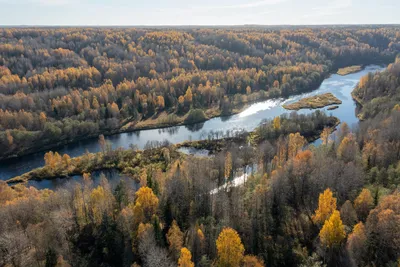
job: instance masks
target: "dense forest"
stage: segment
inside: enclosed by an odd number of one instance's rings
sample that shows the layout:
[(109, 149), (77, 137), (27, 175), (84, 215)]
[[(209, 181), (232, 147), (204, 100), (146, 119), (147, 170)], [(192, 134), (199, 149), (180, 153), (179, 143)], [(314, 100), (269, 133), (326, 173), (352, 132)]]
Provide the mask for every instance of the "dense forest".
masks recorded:
[[(263, 99), (286, 96), (316, 89), (325, 77), (341, 67), (392, 62), (400, 49), (400, 34), (397, 27), (363, 27), (261, 28), (182, 29), (84, 28), (0, 28), (0, 159), (28, 153), (84, 138), (143, 128), (189, 123), (216, 116), (230, 114), (247, 103)], [(194, 108), (198, 112), (189, 116)]]
[[(96, 154), (88, 154), (76, 159), (51, 153), (46, 154), (46, 166), (40, 170), (46, 176), (74, 168), (85, 173), (83, 184), (76, 183), (56, 191), (40, 190), (20, 184), (9, 186), (4, 182), (0, 184), (0, 264), (7, 266), (221, 266), (227, 267), (250, 266), (376, 266), (397, 267), (400, 263), (400, 135), (398, 128), (400, 121), (400, 109), (397, 101), (400, 91), (399, 59), (384, 71), (367, 75), (361, 79), (353, 94), (360, 104), (359, 112), (363, 118), (358, 127), (352, 129), (343, 122), (332, 135), (332, 118), (318, 111), (308, 116), (292, 113), (265, 122), (251, 133), (234, 136), (244, 138), (244, 142), (227, 142), (222, 150), (209, 157), (200, 157), (181, 154), (171, 145), (164, 143), (149, 145), (145, 151), (131, 150), (111, 150), (102, 136), (98, 139), (103, 151)], [(100, 165), (117, 168), (131, 174), (136, 184), (124, 180), (113, 186), (104, 176), (96, 186), (90, 177), (90, 171)], [(234, 180), (248, 166), (258, 166), (238, 187)], [(307, 144), (317, 132), (323, 142), (318, 146)], [(211, 135), (208, 142), (216, 141)]]

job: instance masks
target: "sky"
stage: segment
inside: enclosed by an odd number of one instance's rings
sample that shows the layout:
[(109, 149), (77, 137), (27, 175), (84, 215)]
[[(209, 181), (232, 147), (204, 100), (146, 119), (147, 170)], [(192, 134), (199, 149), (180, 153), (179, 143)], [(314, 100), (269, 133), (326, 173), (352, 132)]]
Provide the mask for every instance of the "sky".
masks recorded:
[(8, 26), (25, 25), (42, 25), (73, 26), (77, 25), (106, 26), (122, 25), (127, 26), (147, 25), (151, 26), (164, 25), (239, 25), (250, 24), (273, 25), (309, 25), (332, 24), (400, 24), (400, 0), (167, 0), (39, 0), (0, 0), (0, 25)]

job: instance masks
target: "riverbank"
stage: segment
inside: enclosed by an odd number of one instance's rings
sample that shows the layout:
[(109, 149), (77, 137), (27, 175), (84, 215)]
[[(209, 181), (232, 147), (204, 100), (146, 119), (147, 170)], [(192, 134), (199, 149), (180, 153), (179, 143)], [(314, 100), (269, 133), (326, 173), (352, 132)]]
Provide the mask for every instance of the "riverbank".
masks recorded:
[[(224, 114), (216, 107), (202, 110), (206, 116), (204, 119), (191, 122), (186, 120), (190, 113), (190, 111), (180, 117), (174, 113), (168, 113), (164, 111), (146, 120), (133, 121), (124, 122), (120, 128), (112, 130), (101, 131), (72, 139), (65, 139), (58, 142), (53, 142), (50, 144), (44, 140), (42, 142), (36, 142), (32, 148), (24, 148), (23, 150), (16, 154), (4, 156), (0, 156), (0, 162), (6, 160), (50, 150), (70, 144), (94, 138), (98, 139), (99, 135), (110, 136), (125, 133), (130, 133), (144, 130), (163, 129), (178, 126), (188, 126), (207, 121), (214, 118), (223, 117), (228, 117), (239, 113), (249, 107), (249, 105), (274, 98), (268, 97), (261, 97), (259, 99), (240, 104), (233, 108), (228, 112)], [(168, 119), (169, 116), (173, 116), (173, 120)]]
[[(204, 119), (193, 121), (188, 121), (187, 119), (192, 109), (183, 115), (178, 115), (174, 112), (169, 113), (164, 111), (144, 120), (140, 119), (136, 121), (126, 120), (116, 129), (101, 130), (95, 133), (77, 137), (73, 139), (68, 139), (60, 135), (60, 141), (56, 142), (49, 142), (48, 140), (44, 139), (34, 143), (33, 147), (23, 148), (17, 153), (10, 155), (0, 156), (0, 162), (11, 159), (46, 151), (70, 144), (94, 138), (98, 139), (99, 135), (110, 136), (125, 133), (130, 133), (145, 130), (162, 129), (179, 126), (188, 126), (205, 122), (214, 118), (223, 117), (227, 117), (241, 113), (243, 111), (251, 105), (257, 103), (267, 100), (277, 99), (277, 96), (272, 96), (271, 92), (263, 91), (257, 91), (246, 97), (248, 101), (231, 104), (231, 109), (224, 111), (220, 110), (218, 105), (207, 109), (201, 109), (205, 115)], [(319, 84), (318, 87), (314, 88), (310, 91), (314, 90), (320, 86)], [(236, 97), (231, 95), (232, 100)]]
[[(169, 112), (163, 112), (145, 120), (133, 121), (128, 119), (122, 122), (120, 126), (116, 129), (100, 130), (94, 133), (81, 136), (71, 139), (61, 136), (57, 141), (51, 140), (51, 141), (40, 139), (34, 142), (32, 147), (24, 148), (21, 149), (16, 153), (0, 156), (0, 162), (9, 159), (18, 158), (24, 156), (46, 151), (53, 150), (57, 151), (62, 150), (63, 146), (69, 145), (83, 141), (97, 139), (100, 134), (111, 138), (116, 135), (126, 133), (134, 133), (142, 130), (161, 129), (172, 127), (185, 125), (190, 126), (195, 123), (186, 121), (188, 113), (184, 115), (178, 115), (172, 110)], [(223, 114), (218, 106), (203, 110), (206, 116), (204, 120), (197, 121), (196, 123), (201, 123), (205, 122), (214, 118), (222, 117), (228, 117), (240, 113), (251, 105), (260, 102), (271, 99), (277, 99), (278, 96), (265, 91), (260, 91), (247, 95), (239, 95), (248, 99), (246, 102), (234, 103), (234, 101), (231, 102), (233, 106)], [(325, 74), (318, 85), (303, 93), (314, 91), (321, 86), (324, 80), (328, 79), (331, 75), (336, 73), (335, 69), (330, 72)], [(236, 100), (239, 98), (232, 95), (231, 100)], [(261, 95), (255, 95), (263, 93)], [(292, 97), (297, 95), (291, 95)]]
[[(249, 141), (253, 145), (257, 145), (268, 139), (269, 142), (274, 142), (282, 135), (286, 135), (297, 132), (298, 127), (293, 128), (293, 131), (288, 132), (282, 129), (274, 130), (274, 136), (265, 134), (266, 128), (270, 129), (273, 124), (269, 121), (251, 132), (238, 132), (231, 137), (223, 137), (220, 139), (216, 139), (197, 141), (187, 141), (179, 144), (142, 150), (137, 150), (129, 149), (125, 150), (121, 149), (104, 151), (96, 153), (87, 153), (81, 156), (73, 158), (65, 157), (60, 156), (58, 161), (56, 156), (51, 155), (46, 157), (52, 162), (43, 167), (35, 169), (19, 176), (9, 179), (6, 182), (10, 184), (21, 183), (26, 183), (30, 180), (34, 180), (38, 181), (69, 177), (76, 175), (82, 175), (96, 171), (110, 169), (116, 169), (137, 179), (138, 179), (146, 168), (166, 170), (169, 164), (180, 158), (187, 156), (183, 153), (179, 152), (178, 149), (184, 147), (189, 147), (208, 150), (211, 154), (219, 152), (233, 144), (242, 145)], [(300, 134), (305, 137), (309, 143), (318, 139), (324, 128), (329, 128), (333, 130), (339, 123), (338, 118), (325, 116), (322, 124), (317, 125), (311, 132), (308, 127), (306, 132), (299, 130)], [(292, 125), (296, 120), (282, 117), (282, 125)], [(309, 120), (313, 120), (313, 116), (306, 116), (305, 123)]]
[(177, 152), (175, 146), (167, 147), (143, 150), (134, 150), (130, 149), (124, 150), (118, 149), (95, 153), (87, 153), (81, 156), (65, 160), (56, 161), (51, 164), (36, 169), (16, 177), (7, 180), (6, 182), (10, 184), (22, 183), (26, 183), (30, 180), (40, 181), (43, 180), (50, 180), (58, 178), (64, 178), (79, 175), (89, 174), (95, 171), (114, 169), (129, 175), (135, 178), (139, 177), (142, 169), (151, 167), (155, 169), (160, 169), (165, 171), (169, 163), (181, 156), (181, 153)]
[(352, 91), (351, 96), (354, 102), (355, 102), (357, 106), (356, 113), (357, 118), (361, 121), (365, 120), (364, 119), (364, 114), (363, 116), (362, 109), (364, 104), (362, 100), (354, 94), (354, 91)]
[[(252, 131), (262, 123), (265, 119), (270, 120), (283, 114), (292, 114), (286, 110), (281, 106), (286, 102), (282, 99), (273, 100), (261, 101), (256, 104), (248, 105), (248, 108), (242, 113), (228, 117), (215, 118), (207, 121), (190, 126), (179, 126), (163, 129), (156, 129), (117, 134), (106, 137), (106, 141), (110, 143), (114, 149), (121, 147), (128, 150), (132, 144), (139, 149), (144, 149), (155, 140), (163, 141), (166, 140), (173, 144), (181, 143), (187, 140), (201, 140), (209, 138), (207, 133), (218, 132), (236, 131), (242, 129), (249, 132)], [(330, 92), (334, 93), (343, 102), (338, 109), (326, 112), (340, 119), (341, 122), (345, 122), (349, 125), (354, 125), (360, 121), (355, 115), (355, 104), (350, 94), (360, 78), (368, 73), (383, 70), (383, 68), (375, 65), (367, 67), (361, 72), (347, 76), (331, 75), (330, 78), (326, 79), (318, 89), (310, 93), (290, 97), (290, 102), (295, 102), (305, 97)], [(6, 180), (21, 175), (44, 165), (43, 157), (46, 151), (33, 154), (0, 162), (0, 180)], [(93, 138), (70, 143), (52, 149), (52, 151), (56, 151), (61, 154), (67, 154), (74, 158), (82, 155), (87, 151), (91, 153), (99, 152), (100, 148), (97, 134)], [(299, 111), (298, 114), (309, 114), (314, 111), (305, 109)]]
[[(219, 139), (202, 140), (194, 141), (187, 141), (176, 145), (177, 148), (193, 148), (197, 150), (205, 150), (209, 151), (209, 154), (214, 154), (220, 152), (225, 148), (229, 146), (234, 143), (238, 145), (244, 145), (249, 142), (254, 146), (258, 145), (264, 141), (267, 140), (271, 142), (274, 142), (281, 136), (277, 134), (271, 138), (265, 139), (260, 132), (265, 125), (259, 125), (261, 126), (251, 132), (238, 132), (235, 137), (230, 137)], [(336, 128), (340, 123), (340, 120), (335, 117), (330, 117), (331, 119), (327, 121), (327, 123), (317, 128), (312, 132), (299, 132), (305, 138), (308, 143), (311, 143), (319, 139), (322, 132), (325, 128), (330, 129), (330, 132), (334, 132)], [(288, 135), (295, 132), (287, 132), (283, 135)]]

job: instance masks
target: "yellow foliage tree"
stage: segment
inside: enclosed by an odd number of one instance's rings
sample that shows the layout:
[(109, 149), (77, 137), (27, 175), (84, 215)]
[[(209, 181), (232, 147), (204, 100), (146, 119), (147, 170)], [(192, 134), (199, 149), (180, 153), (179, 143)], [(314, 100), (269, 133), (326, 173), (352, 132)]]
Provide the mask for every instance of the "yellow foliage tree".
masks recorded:
[(369, 77), (370, 79), (369, 75), (367, 75), (363, 76), (360, 80), (359, 85), (360, 88), (364, 88), (369, 81)]
[(344, 137), (339, 146), (337, 150), (337, 155), (338, 157), (346, 162), (349, 162), (353, 160), (358, 153), (358, 146), (354, 138), (351, 134), (348, 134), (348, 135)]
[(45, 113), (43, 112), (40, 113), (40, 117), (39, 119), (42, 126), (43, 127), (47, 120), (47, 117)]
[(252, 255), (246, 255), (243, 260), (243, 267), (264, 267), (264, 262), (256, 257)]
[(273, 128), (276, 130), (280, 130), (281, 126), (281, 121), (279, 116), (277, 117), (275, 117), (273, 121)]
[(318, 208), (315, 212), (315, 214), (312, 218), (315, 223), (320, 224), (324, 223), (331, 215), (336, 209), (336, 198), (333, 197), (333, 193), (332, 192), (329, 188), (319, 195), (319, 204)]
[(148, 233), (152, 231), (153, 227), (150, 223), (145, 223), (147, 224), (141, 223), (140, 223), (138, 227), (138, 229), (137, 236), (139, 240), (144, 238)]
[(62, 157), (62, 162), (64, 167), (69, 168), (71, 160), (70, 156), (68, 154), (64, 154)]
[(84, 193), (82, 191), (81, 185), (77, 184), (74, 189), (73, 206), (78, 225), (82, 228), (86, 225), (87, 221), (87, 204), (85, 201)]
[(47, 152), (44, 157), (45, 162), (45, 166), (49, 168), (50, 170), (54, 170), (62, 161), (62, 157), (60, 156), (58, 152), (53, 153), (52, 151), (48, 152)]
[(114, 102), (110, 105), (109, 110), (109, 111), (113, 117), (118, 117), (120, 113), (120, 111), (118, 106), (119, 105)]
[(357, 266), (361, 266), (361, 261), (365, 252), (366, 252), (366, 246), (367, 236), (366, 236), (364, 224), (360, 222), (354, 226), (352, 233), (348, 236), (347, 245), (347, 249), (352, 257), (356, 262)]
[(157, 105), (161, 110), (165, 108), (165, 101), (163, 96), (157, 96)]
[(244, 247), (241, 240), (239, 235), (234, 229), (230, 228), (224, 228), (220, 234), (216, 242), (218, 260), (217, 258), (217, 266), (222, 267), (238, 267), (242, 262), (244, 254)]
[(10, 131), (11, 130), (6, 130), (6, 135), (9, 146), (12, 146), (14, 141), (14, 139)]
[(192, 103), (193, 97), (191, 86), (190, 88), (189, 86), (185, 94), (184, 98), (185, 102), (186, 102), (190, 105)]
[(98, 186), (97, 188), (93, 189), (90, 195), (90, 208), (92, 216), (94, 223), (99, 224), (102, 222), (103, 216), (104, 214), (109, 215), (111, 214), (113, 206), (113, 196), (110, 191), (109, 193), (103, 186)]
[(341, 242), (345, 239), (346, 235), (339, 211), (335, 210), (332, 214), (328, 220), (326, 220), (319, 234), (320, 239), (322, 244), (327, 247), (331, 248), (339, 246)]
[(184, 104), (184, 100), (185, 100), (184, 96), (180, 96), (178, 99), (179, 104), (183, 105)]
[(373, 207), (374, 199), (369, 189), (364, 188), (355, 200), (354, 202), (354, 206), (357, 212), (358, 217), (363, 220), (364, 220), (368, 217), (369, 212)]
[(96, 96), (93, 97), (92, 106), (95, 110), (96, 109), (100, 108), (100, 105), (98, 101)]
[(292, 132), (289, 136), (288, 151), (288, 157), (291, 158), (295, 157), (298, 152), (303, 148), (306, 143), (306, 141), (304, 137), (299, 134), (301, 133), (295, 133), (294, 135)]
[(329, 141), (329, 137), (331, 132), (329, 128), (324, 128), (324, 129), (321, 134), (320, 137), (322, 141), (323, 146), (324, 145), (327, 145)]
[(194, 267), (194, 264), (191, 259), (192, 259), (192, 257), (191, 252), (185, 247), (181, 249), (180, 253), (180, 257), (178, 261), (178, 267)]
[(151, 188), (147, 187), (142, 187), (136, 192), (135, 197), (136, 197), (134, 209), (134, 213), (138, 220), (146, 222), (150, 221), (153, 215), (156, 213), (158, 206), (159, 201), (157, 197), (153, 192)]
[(231, 175), (232, 169), (232, 157), (230, 152), (227, 152), (225, 159), (225, 172), (224, 170), (225, 179), (229, 179)]
[(183, 246), (183, 234), (180, 229), (175, 220), (174, 220), (171, 227), (168, 232), (167, 235), (167, 239), (169, 246), (170, 253), (172, 254), (173, 258), (177, 259), (181, 250)]
[(250, 86), (247, 86), (246, 89), (246, 93), (247, 95), (251, 94), (252, 91)]
[(6, 182), (0, 180), (0, 205), (2, 205), (8, 201), (10, 201), (16, 197), (17, 197), (17, 192), (10, 187)]

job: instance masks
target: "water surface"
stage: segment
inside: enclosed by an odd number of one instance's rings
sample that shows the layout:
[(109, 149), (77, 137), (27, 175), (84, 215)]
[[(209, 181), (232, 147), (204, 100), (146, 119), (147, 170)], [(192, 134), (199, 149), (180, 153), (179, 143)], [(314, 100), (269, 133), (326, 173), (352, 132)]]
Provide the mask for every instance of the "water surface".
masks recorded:
[[(96, 187), (100, 184), (101, 176), (104, 175), (107, 179), (111, 187), (114, 188), (118, 185), (121, 180), (124, 180), (127, 185), (131, 188), (136, 190), (139, 188), (139, 184), (135, 180), (128, 176), (120, 173), (118, 170), (114, 169), (107, 169), (109, 170), (95, 171), (91, 173), (91, 177), (93, 182), (93, 186)], [(75, 183), (79, 183), (83, 184), (84, 179), (82, 175), (75, 175), (77, 176), (58, 178), (50, 180), (42, 180), (38, 181), (32, 180), (28, 181), (28, 186), (32, 186), (38, 189), (51, 189), (53, 190), (61, 188), (61, 187), (66, 189), (73, 188)]]
[[(209, 120), (205, 122), (189, 126), (178, 126), (161, 129), (145, 130), (119, 134), (107, 137), (105, 138), (112, 143), (113, 148), (121, 147), (126, 148), (133, 144), (142, 149), (147, 142), (156, 140), (159, 141), (167, 140), (172, 143), (179, 143), (188, 140), (201, 140), (207, 137), (206, 133), (212, 131), (221, 131), (245, 129), (247, 131), (252, 131), (265, 119), (271, 119), (282, 114), (291, 112), (286, 110), (281, 106), (285, 103), (290, 103), (295, 102), (305, 97), (330, 92), (344, 102), (336, 110), (328, 111), (326, 107), (321, 109), (345, 122), (351, 126), (359, 122), (355, 114), (355, 104), (351, 96), (351, 92), (361, 78), (369, 72), (380, 71), (384, 69), (383, 67), (372, 65), (359, 72), (344, 76), (335, 74), (325, 79), (319, 88), (312, 92), (291, 97), (286, 100), (279, 99), (275, 100), (269, 100), (253, 104), (239, 114), (227, 117), (220, 117)], [(39, 152), (34, 154), (21, 157), (0, 162), (0, 179), (5, 180), (17, 176), (44, 165), (43, 159), (45, 152)], [(85, 153), (86, 150), (90, 152), (96, 152), (100, 151), (97, 138), (93, 138), (52, 149), (52, 151), (56, 151), (61, 154), (65, 153), (73, 157), (79, 156)], [(306, 114), (313, 112), (313, 110), (301, 110), (297, 113)]]

